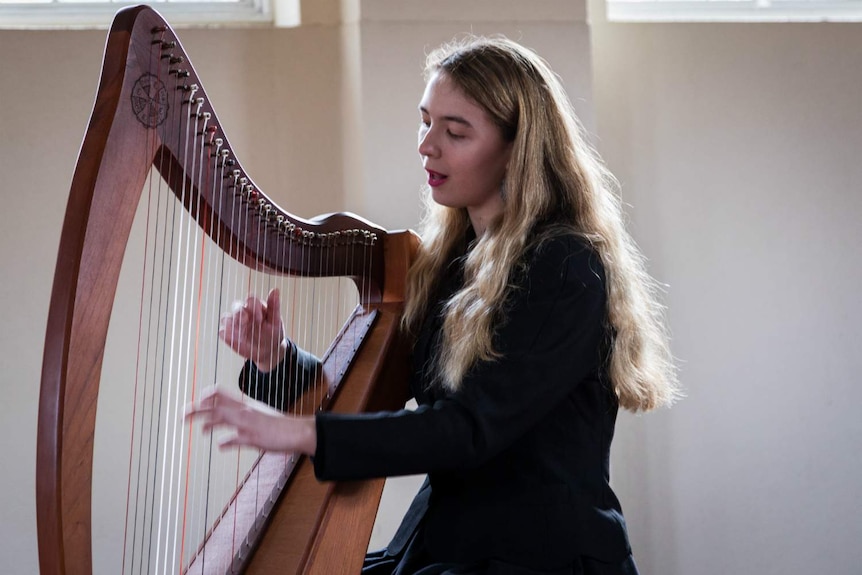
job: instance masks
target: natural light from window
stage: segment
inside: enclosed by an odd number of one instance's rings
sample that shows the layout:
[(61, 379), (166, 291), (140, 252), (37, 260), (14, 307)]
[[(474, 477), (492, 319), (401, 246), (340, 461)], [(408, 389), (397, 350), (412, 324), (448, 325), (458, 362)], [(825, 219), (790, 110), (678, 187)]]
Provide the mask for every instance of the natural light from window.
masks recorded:
[[(27, 28), (42, 29), (75, 28), (108, 28), (116, 12), (123, 7), (138, 5), (143, 2), (110, 0), (0, 0), (0, 28)], [(267, 0), (152, 0), (147, 2), (176, 27), (227, 25), (253, 25), (268, 24), (272, 22), (271, 2)], [(282, 3), (299, 0), (277, 0)]]
[(606, 0), (608, 21), (615, 22), (845, 22), (862, 21), (862, 0)]

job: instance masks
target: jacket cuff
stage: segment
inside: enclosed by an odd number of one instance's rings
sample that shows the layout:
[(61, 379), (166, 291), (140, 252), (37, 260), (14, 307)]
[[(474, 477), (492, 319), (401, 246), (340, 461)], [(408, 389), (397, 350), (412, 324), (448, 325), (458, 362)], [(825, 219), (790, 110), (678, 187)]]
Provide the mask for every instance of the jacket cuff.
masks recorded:
[(322, 371), (322, 363), (315, 355), (296, 346), (293, 342), (289, 342), (289, 346), (282, 361), (271, 372), (264, 372), (258, 369), (254, 363), (249, 360), (245, 364), (239, 376), (239, 388), (243, 393), (252, 398), (263, 402), (272, 407), (285, 412), (303, 392), (317, 381)]

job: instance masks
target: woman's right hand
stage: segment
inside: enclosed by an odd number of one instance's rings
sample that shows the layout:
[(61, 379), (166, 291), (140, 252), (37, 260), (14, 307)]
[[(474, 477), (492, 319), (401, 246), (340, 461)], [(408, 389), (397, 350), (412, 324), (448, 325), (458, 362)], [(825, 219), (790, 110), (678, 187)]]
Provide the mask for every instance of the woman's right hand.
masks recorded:
[(284, 328), (280, 312), (280, 292), (275, 288), (269, 292), (266, 303), (254, 296), (250, 296), (243, 302), (236, 302), (232, 312), (224, 315), (220, 318), (219, 337), (232, 349), (243, 357), (252, 360), (260, 371), (268, 372), (274, 369), (283, 359), (289, 345), (285, 338)]

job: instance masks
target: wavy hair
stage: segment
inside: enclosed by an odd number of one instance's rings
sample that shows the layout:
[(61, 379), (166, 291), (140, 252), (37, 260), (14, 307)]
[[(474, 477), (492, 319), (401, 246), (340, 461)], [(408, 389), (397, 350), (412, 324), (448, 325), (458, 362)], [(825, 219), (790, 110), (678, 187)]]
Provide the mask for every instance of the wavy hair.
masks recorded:
[[(466, 256), (463, 287), (445, 303), (441, 350), (436, 367), (441, 385), (455, 391), (476, 362), (496, 360), (499, 356), (493, 345), (494, 332), (515, 271), (529, 247), (563, 228), (587, 240), (598, 254), (605, 268), (610, 344), (608, 375), (621, 407), (636, 412), (672, 403), (677, 394), (677, 379), (657, 283), (647, 274), (644, 258), (625, 228), (618, 183), (586, 140), (582, 128), (558, 77), (536, 53), (508, 39), (471, 37), (439, 47), (426, 58), (426, 80), (443, 73), (468, 98), (483, 108), (513, 146), (505, 178), (504, 208)], [(466, 209), (436, 205), (426, 192), (427, 209), (422, 227), (423, 246), (408, 275), (407, 302), (402, 325), (415, 334), (428, 310), (440, 276), (458, 249), (470, 224)]]

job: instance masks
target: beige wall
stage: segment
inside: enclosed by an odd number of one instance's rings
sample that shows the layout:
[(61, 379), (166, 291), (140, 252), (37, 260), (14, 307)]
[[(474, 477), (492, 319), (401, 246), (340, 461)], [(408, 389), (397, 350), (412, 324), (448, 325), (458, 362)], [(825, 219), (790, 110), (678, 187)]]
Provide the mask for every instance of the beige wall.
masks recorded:
[[(0, 554), (4, 559), (3, 573), (37, 573), (35, 509), (35, 441), (42, 345), (58, 243), (72, 171), (90, 112), (98, 80), (106, 32), (0, 32), (0, 135), (0, 171), (14, 175), (1, 184), (4, 207), (0, 212), (2, 234), (0, 298), (4, 305), (0, 360), (6, 399), (0, 407), (0, 440), (6, 463), (0, 475), (3, 511), (0, 515)], [(340, 123), (340, 69), (339, 32), (337, 28), (315, 27), (295, 29), (215, 32), (189, 29), (180, 35), (201, 77), (208, 79), (206, 86), (235, 150), (259, 185), (279, 202), (303, 217), (340, 209), (342, 173)]]
[[(588, 34), (576, 13), (554, 22), (531, 3), (532, 21), (519, 2), (473, 3), (479, 13), (422, 13), (419, 2), (365, 1), (363, 20), (345, 27), (318, 25), (289, 30), (189, 31), (181, 34), (237, 152), (264, 190), (301, 215), (348, 208), (390, 227), (415, 226), (421, 177), (413, 146), (423, 49), (460, 31), (503, 32), (538, 48), (561, 73), (608, 163), (621, 179), (634, 231), (659, 279), (667, 284), (670, 319), (688, 398), (672, 410), (644, 416), (622, 415), (613, 454), (613, 481), (623, 503), (642, 573), (660, 575), (857, 573), (862, 560), (862, 500), (858, 495), (862, 471), (856, 455), (862, 435), (859, 346), (862, 311), (859, 301), (862, 204), (862, 140), (862, 36), (858, 25), (608, 24), (596, 16), (590, 30), (593, 68), (580, 59), (589, 53)], [(36, 411), (43, 332), (68, 182), (92, 101), (104, 37), (102, 32), (0, 32), (0, 168), (4, 206), (0, 213), (0, 296), (4, 305), (0, 358), (6, 400), (0, 404), (0, 438), (7, 465), (1, 474), (0, 547), (4, 573), (34, 573), (36, 568), (34, 489)], [(547, 2), (558, 15), (567, 2)], [(447, 10), (458, 4), (451, 1), (433, 4)]]
[(637, 558), (645, 573), (675, 575), (857, 573), (862, 562), (862, 497), (862, 465), (857, 457), (862, 433), (860, 372), (862, 215), (862, 99), (862, 27), (857, 24), (732, 24), (628, 25), (597, 22), (591, 27), (598, 130), (604, 157), (622, 181), (636, 235), (661, 281), (668, 283), (669, 316), (688, 397), (674, 409), (647, 416), (622, 418), (613, 458), (614, 479), (630, 525)]
[[(420, 214), (419, 193), (424, 176), (416, 153), (417, 104), (423, 88), (422, 69), (424, 54), (439, 43), (465, 33), (505, 34), (537, 48), (561, 74), (587, 125), (593, 126), (588, 34), (583, 4), (554, 0), (532, 3), (485, 1), (472, 3), (472, 11), (453, 1), (435, 3), (432, 11), (420, 2), (368, 0), (357, 4), (344, 3), (347, 24), (332, 23), (334, 10), (310, 14), (316, 22), (294, 29), (186, 30), (179, 33), (237, 155), (263, 191), (294, 213), (306, 217), (332, 211), (352, 210), (388, 228), (416, 227)], [(4, 559), (4, 573), (34, 573), (37, 569), (34, 484), (36, 417), (41, 356), (50, 290), (70, 178), (95, 94), (105, 34), (100, 31), (56, 32), (0, 32), (0, 172), (12, 174), (2, 186), (5, 208), (0, 210), (2, 289), (5, 329), (0, 337), (0, 356), (8, 399), (0, 405), (0, 436), (7, 459), (16, 463), (2, 473), (3, 512), (0, 521), (0, 554)], [(375, 532), (375, 542), (385, 542), (417, 480), (407, 479), (389, 489), (382, 519)]]

